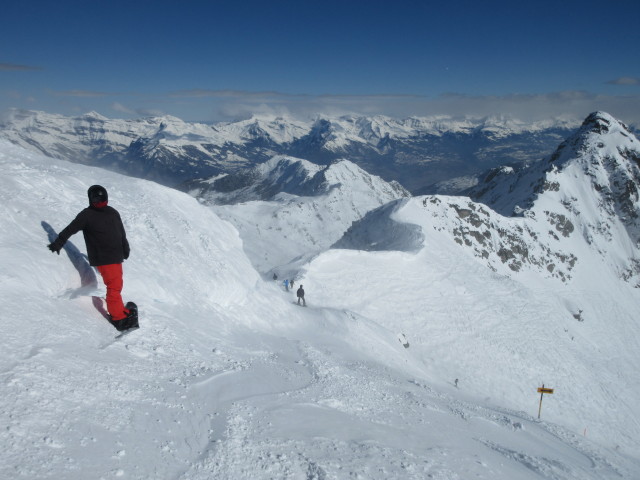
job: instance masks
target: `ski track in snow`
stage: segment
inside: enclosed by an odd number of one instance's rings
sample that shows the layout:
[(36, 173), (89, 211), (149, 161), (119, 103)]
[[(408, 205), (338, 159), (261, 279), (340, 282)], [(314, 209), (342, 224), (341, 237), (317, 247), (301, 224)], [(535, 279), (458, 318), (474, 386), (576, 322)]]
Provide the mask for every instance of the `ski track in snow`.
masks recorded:
[[(372, 295), (399, 296), (397, 316), (409, 323), (387, 323), (378, 303), (367, 309), (367, 297), (355, 295), (359, 270), (335, 279), (321, 269), (322, 262), (350, 262), (352, 256), (323, 257), (308, 273), (309, 309), (291, 305), (296, 293), (283, 291), (279, 284), (261, 280), (242, 253), (237, 231), (185, 195), (145, 182), (99, 172), (121, 214), (132, 246), (132, 256), (125, 264), (125, 297), (139, 304), (141, 329), (115, 341), (116, 332), (101, 316), (97, 305), (105, 291), (84, 266), (82, 236), (74, 236), (59, 257), (46, 250), (48, 233), (43, 221), (57, 232), (80, 210), (86, 185), (93, 183), (93, 169), (39, 158), (3, 144), (0, 159), (5, 173), (0, 185), (0, 217), (13, 229), (0, 229), (0, 255), (6, 268), (1, 271), (0, 331), (4, 347), (0, 353), (0, 478), (23, 479), (302, 479), (309, 480), (342, 479), (577, 479), (637, 478), (640, 461), (588, 440), (557, 424), (540, 421), (523, 412), (495, 406), (501, 399), (480, 401), (477, 393), (466, 393), (442, 381), (458, 372), (446, 363), (474, 372), (472, 358), (491, 345), (499, 349), (514, 335), (521, 340), (508, 355), (517, 354), (539, 330), (519, 336), (509, 329), (488, 336), (483, 329), (500, 325), (493, 302), (486, 300), (470, 313), (469, 305), (478, 303), (477, 287), (456, 281), (470, 274), (462, 263), (430, 270), (433, 287), (421, 307), (403, 294), (404, 285), (376, 285), (376, 262), (365, 272)], [(425, 304), (432, 308), (430, 315), (455, 321), (455, 332), (482, 340), (461, 366), (454, 349), (455, 341), (440, 323), (430, 323), (431, 330), (419, 329)], [(499, 295), (514, 297), (512, 309), (534, 309), (527, 294), (508, 281)], [(482, 379), (465, 378), (469, 392), (481, 392)], [(409, 350), (398, 341), (399, 326), (408, 327)], [(458, 304), (441, 296), (444, 287), (456, 289)], [(388, 259), (397, 265), (411, 257), (395, 254)], [(425, 280), (413, 270), (406, 282)], [(543, 306), (543, 315), (554, 310), (551, 304)], [(8, 161), (7, 156), (24, 158), (23, 162)], [(478, 328), (480, 316), (490, 323)]]

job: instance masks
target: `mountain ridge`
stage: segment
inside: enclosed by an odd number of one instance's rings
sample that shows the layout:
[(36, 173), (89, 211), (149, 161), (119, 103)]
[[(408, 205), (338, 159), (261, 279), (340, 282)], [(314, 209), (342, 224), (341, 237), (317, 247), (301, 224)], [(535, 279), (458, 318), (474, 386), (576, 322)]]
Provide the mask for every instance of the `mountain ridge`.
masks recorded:
[(340, 238), (352, 223), (361, 218), (370, 210), (399, 198), (409, 197), (410, 193), (396, 182), (389, 182), (368, 173), (352, 162), (344, 160), (325, 166), (288, 156), (276, 156), (268, 161), (238, 175), (225, 175), (202, 181), (187, 182), (182, 188), (204, 204), (210, 205), (219, 216), (232, 223), (238, 230), (245, 243), (246, 252), (258, 270), (270, 276), (273, 272), (294, 276), (301, 263), (329, 247)]
[(443, 117), (416, 117), (403, 119), (381, 116), (368, 117), (348, 116), (319, 118), (305, 121), (280, 117), (256, 117), (236, 122), (223, 122), (210, 125), (185, 122), (175, 117), (152, 117), (135, 120), (112, 120), (94, 113), (71, 117), (40, 112), (15, 110), (0, 125), (0, 136), (16, 144), (52, 157), (93, 165), (174, 186), (186, 181), (250, 168), (276, 155), (288, 155), (322, 164), (329, 164), (341, 158), (347, 158), (366, 170), (389, 181), (396, 180), (414, 193), (440, 181), (466, 174), (479, 173), (489, 167), (509, 161), (537, 160), (549, 152), (580, 123), (574, 120), (562, 118), (529, 124), (502, 117), (489, 117), (482, 119)]

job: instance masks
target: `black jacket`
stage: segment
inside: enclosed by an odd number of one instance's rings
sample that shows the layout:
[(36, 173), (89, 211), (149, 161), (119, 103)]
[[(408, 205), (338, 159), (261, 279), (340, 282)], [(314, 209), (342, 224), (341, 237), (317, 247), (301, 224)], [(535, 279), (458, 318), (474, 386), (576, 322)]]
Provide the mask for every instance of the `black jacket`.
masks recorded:
[(129, 257), (130, 249), (120, 214), (113, 208), (108, 206), (101, 208), (91, 206), (81, 211), (73, 221), (64, 229), (60, 233), (57, 239), (53, 242), (53, 246), (59, 250), (72, 235), (73, 235), (82, 229), (86, 245), (90, 266), (97, 266), (122, 263), (124, 259)]

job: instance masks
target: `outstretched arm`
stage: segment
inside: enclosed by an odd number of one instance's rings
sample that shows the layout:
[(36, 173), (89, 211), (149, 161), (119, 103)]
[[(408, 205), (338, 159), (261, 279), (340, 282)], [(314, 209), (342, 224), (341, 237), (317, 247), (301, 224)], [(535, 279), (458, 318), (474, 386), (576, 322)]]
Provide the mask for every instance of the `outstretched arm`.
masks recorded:
[(58, 254), (59, 255), (60, 251), (64, 245), (72, 235), (83, 229), (86, 222), (82, 211), (66, 228), (62, 230), (55, 241), (48, 245), (49, 250)]

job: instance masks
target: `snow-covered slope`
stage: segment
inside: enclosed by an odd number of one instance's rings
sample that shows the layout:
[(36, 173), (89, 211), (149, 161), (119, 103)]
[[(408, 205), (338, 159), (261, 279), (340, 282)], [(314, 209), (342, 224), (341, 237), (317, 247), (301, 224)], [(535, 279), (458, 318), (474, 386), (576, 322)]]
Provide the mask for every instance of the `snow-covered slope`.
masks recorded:
[[(391, 330), (404, 333), (412, 351), (433, 375), (443, 382), (459, 379), (459, 386), (481, 397), (516, 410), (537, 413), (536, 388), (544, 384), (556, 391), (545, 398), (542, 416), (570, 428), (574, 432), (628, 452), (639, 451), (640, 409), (636, 400), (640, 387), (638, 372), (640, 368), (637, 311), (640, 300), (639, 290), (625, 282), (601, 259), (581, 256), (585, 250), (578, 242), (574, 251), (579, 258), (568, 282), (548, 278), (548, 272), (529, 269), (507, 275), (504, 268), (495, 273), (485, 264), (490, 260), (476, 257), (472, 248), (452, 242), (450, 218), (455, 218), (457, 205), (452, 199), (446, 216), (436, 216), (428, 199), (413, 198), (399, 203), (390, 220), (421, 227), (425, 245), (417, 253), (395, 250), (414, 246), (411, 242), (386, 241), (394, 250), (330, 250), (313, 260), (303, 275), (306, 290), (316, 304), (357, 312)], [(374, 231), (379, 220), (366, 217), (372, 224), (370, 231)], [(498, 226), (510, 227), (505, 218)]]
[[(628, 262), (625, 249), (611, 250), (602, 255), (578, 233), (586, 226), (576, 223), (576, 233), (564, 236), (547, 218), (504, 218), (484, 206), (458, 197), (414, 197), (380, 208), (359, 221), (337, 245), (354, 250), (333, 250), (319, 256), (305, 269), (305, 285), (319, 304), (357, 312), (407, 336), (412, 348), (439, 377), (458, 378), (481, 396), (497, 400), (514, 409), (535, 404), (534, 389), (543, 383), (556, 388), (547, 417), (611, 445), (625, 445), (628, 451), (638, 450), (640, 408), (635, 400), (640, 387), (637, 371), (640, 367), (637, 310), (640, 300), (640, 290), (620, 276), (620, 263)], [(610, 248), (618, 248), (629, 241), (624, 230), (616, 230)], [(387, 305), (396, 306), (391, 313)]]
[[(575, 290), (574, 305), (561, 304), (543, 288), (530, 288), (486, 270), (442, 232), (417, 254), (334, 250), (312, 262), (305, 280), (309, 308), (296, 307), (291, 293), (261, 279), (244, 255), (237, 230), (190, 196), (144, 181), (40, 156), (0, 142), (0, 256), (3, 266), (0, 275), (0, 478), (269, 479), (405, 478), (570, 479), (638, 478), (640, 471), (635, 410), (638, 384), (628, 380), (638, 363), (630, 355), (635, 337), (618, 335), (627, 327), (626, 303), (619, 304), (613, 333), (603, 334), (592, 317), (595, 300)], [(139, 302), (142, 329), (114, 342), (115, 331), (100, 314), (104, 290), (93, 269), (87, 267), (81, 235), (73, 236), (60, 256), (51, 254), (44, 245), (84, 206), (86, 187), (97, 182), (108, 188), (112, 205), (121, 212), (133, 251), (125, 264), (124, 298)], [(544, 330), (572, 306), (585, 306), (584, 323), (554, 325), (555, 337)], [(539, 381), (557, 389), (545, 399), (541, 422), (535, 419)], [(581, 354), (585, 363), (574, 371), (557, 370)], [(398, 342), (396, 325), (403, 325), (410, 340), (409, 349)], [(599, 402), (608, 391), (607, 409)]]
[(0, 126), (0, 136), (26, 148), (38, 151), (52, 157), (101, 166), (137, 177), (151, 179), (173, 187), (184, 181), (225, 173), (237, 173), (266, 161), (275, 155), (287, 155), (326, 165), (344, 157), (368, 171), (389, 181), (395, 180), (414, 192), (438, 182), (465, 175), (477, 174), (488, 168), (508, 162), (538, 159), (549, 153), (578, 126), (578, 122), (564, 119), (527, 124), (506, 118), (458, 119), (442, 117), (397, 119), (383, 116), (365, 117), (350, 116), (319, 118), (307, 121), (278, 117), (255, 117), (247, 120), (209, 125), (190, 123), (168, 116), (135, 120), (111, 120), (94, 113), (72, 118), (40, 112), (14, 111)]

